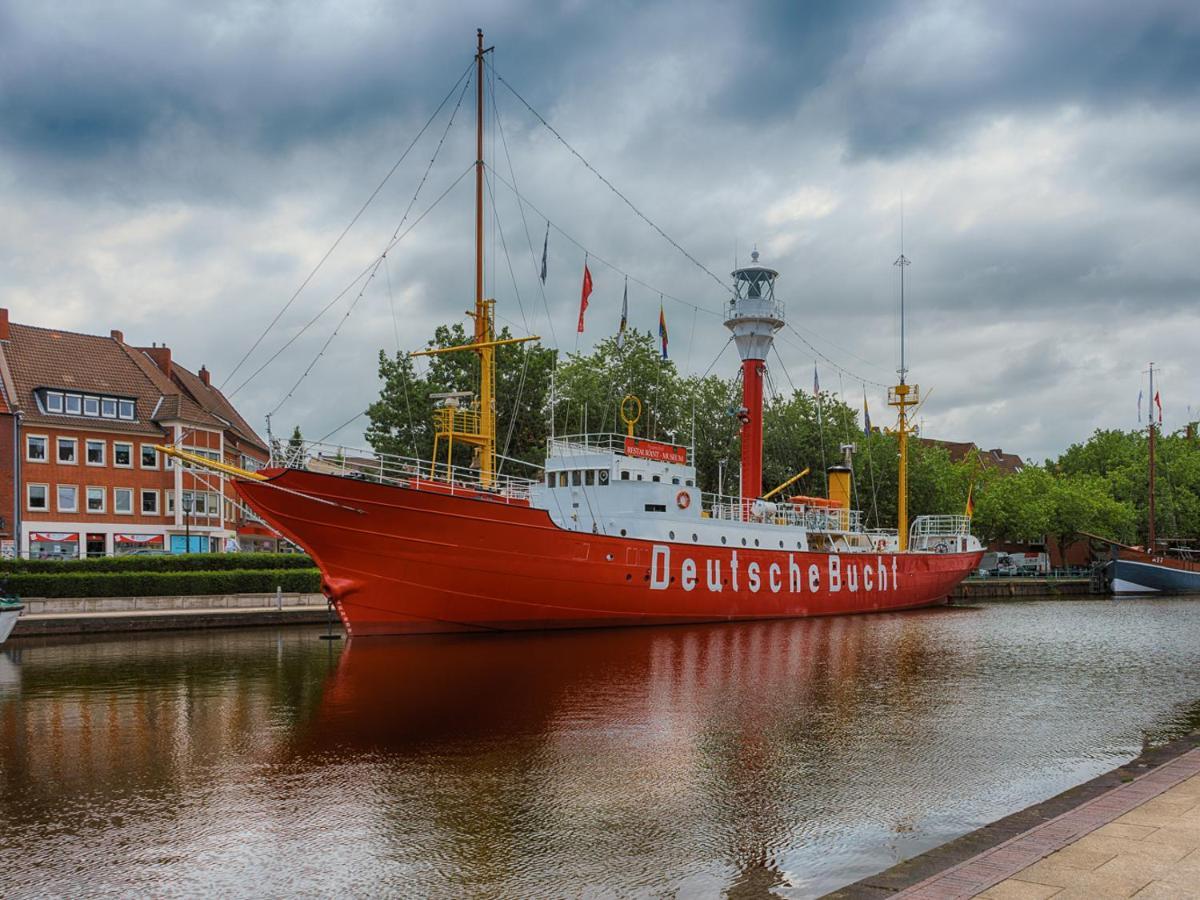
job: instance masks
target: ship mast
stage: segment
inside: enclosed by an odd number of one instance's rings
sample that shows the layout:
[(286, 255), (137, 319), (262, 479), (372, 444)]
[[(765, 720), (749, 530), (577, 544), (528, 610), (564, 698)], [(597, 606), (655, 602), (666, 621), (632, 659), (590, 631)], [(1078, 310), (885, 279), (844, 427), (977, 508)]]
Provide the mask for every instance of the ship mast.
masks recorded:
[(493, 49), (484, 47), (482, 30), (477, 28), (476, 73), (476, 113), (475, 258), (475, 294), (474, 311), (466, 313), (474, 320), (472, 344), (414, 352), (409, 356), (422, 356), (467, 350), (475, 352), (480, 359), (480, 381), (477, 399), (470, 410), (457, 408), (455, 399), (434, 410), (435, 431), (432, 456), (431, 477), (438, 477), (438, 445), (444, 442), (447, 480), (454, 480), (453, 445), (456, 440), (478, 448), (478, 475), (481, 486), (490, 487), (495, 483), (496, 457), (495, 351), (498, 346), (538, 340), (538, 336), (497, 340), (494, 336), (494, 299), (486, 298), (484, 292), (484, 70), (485, 54)]
[(1152, 361), (1149, 365), (1149, 381), (1150, 401), (1148, 406), (1149, 432), (1149, 483), (1148, 506), (1148, 550), (1151, 554), (1155, 554), (1156, 544), (1155, 513), (1156, 437), (1156, 431), (1154, 417), (1155, 400), (1154, 387), (1154, 365)]
[(900, 551), (906, 551), (908, 544), (907, 471), (907, 441), (909, 430), (908, 409), (919, 404), (919, 386), (906, 384), (904, 313), (904, 273), (910, 262), (903, 252), (903, 223), (901, 229), (901, 253), (894, 263), (900, 270), (900, 353), (899, 384), (889, 388), (888, 404), (897, 408), (898, 420), (897, 430), (898, 444), (898, 482), (897, 525)]

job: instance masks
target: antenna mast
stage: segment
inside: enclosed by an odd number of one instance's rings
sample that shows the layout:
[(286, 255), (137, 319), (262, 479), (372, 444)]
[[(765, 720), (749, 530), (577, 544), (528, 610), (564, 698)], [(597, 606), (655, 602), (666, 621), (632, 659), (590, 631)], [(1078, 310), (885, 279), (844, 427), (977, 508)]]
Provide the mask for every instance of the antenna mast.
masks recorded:
[(910, 429), (908, 419), (908, 409), (920, 404), (919, 386), (906, 384), (905, 329), (905, 269), (911, 264), (903, 251), (903, 200), (901, 214), (900, 253), (894, 264), (900, 271), (900, 353), (899, 384), (889, 389), (888, 404), (897, 408), (898, 416), (897, 434), (898, 438), (898, 476), (897, 521), (899, 548), (902, 552), (908, 549), (907, 473), (907, 440)]

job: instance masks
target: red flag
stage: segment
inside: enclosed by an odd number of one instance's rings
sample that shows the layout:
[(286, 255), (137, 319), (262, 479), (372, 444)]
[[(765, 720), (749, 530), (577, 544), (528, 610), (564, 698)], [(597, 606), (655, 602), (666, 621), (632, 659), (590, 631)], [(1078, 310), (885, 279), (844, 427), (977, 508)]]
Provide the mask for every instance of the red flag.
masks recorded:
[(1160, 399), (1159, 392), (1156, 391), (1154, 397), (1154, 402), (1158, 410), (1158, 424), (1162, 425), (1162, 408)]
[(581, 334), (584, 332), (584, 316), (588, 306), (588, 299), (592, 290), (592, 278), (585, 259), (581, 296), (581, 300), (578, 323), (577, 332)]

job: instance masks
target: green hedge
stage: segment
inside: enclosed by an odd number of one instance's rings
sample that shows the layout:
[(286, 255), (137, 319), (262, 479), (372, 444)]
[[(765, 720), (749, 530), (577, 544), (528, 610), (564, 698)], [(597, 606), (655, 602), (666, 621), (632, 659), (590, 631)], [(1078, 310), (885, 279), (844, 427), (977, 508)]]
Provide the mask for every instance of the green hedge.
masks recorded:
[(144, 554), (72, 560), (16, 559), (0, 560), (0, 573), (43, 574), (69, 574), (73, 575), (120, 572), (212, 572), (232, 570), (256, 570), (311, 569), (314, 564), (311, 558), (303, 554), (271, 553), (239, 553), (205, 553), (152, 555)]
[(285, 592), (317, 593), (320, 589), (320, 571), (314, 568), (288, 568), (284, 569), (227, 569), (222, 571), (180, 572), (115, 572), (25, 573), (0, 576), (0, 582), (6, 593), (29, 598), (166, 596), (177, 595), (220, 595), (240, 593), (273, 593), (278, 586)]

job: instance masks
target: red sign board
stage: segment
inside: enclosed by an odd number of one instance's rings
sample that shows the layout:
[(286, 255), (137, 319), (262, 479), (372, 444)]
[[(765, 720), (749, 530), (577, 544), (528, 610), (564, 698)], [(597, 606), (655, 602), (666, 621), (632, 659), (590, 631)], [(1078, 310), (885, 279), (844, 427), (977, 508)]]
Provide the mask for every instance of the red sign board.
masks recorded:
[(628, 456), (679, 464), (686, 464), (686, 448), (669, 444), (652, 441), (642, 440), (626, 436), (624, 446), (624, 452)]

